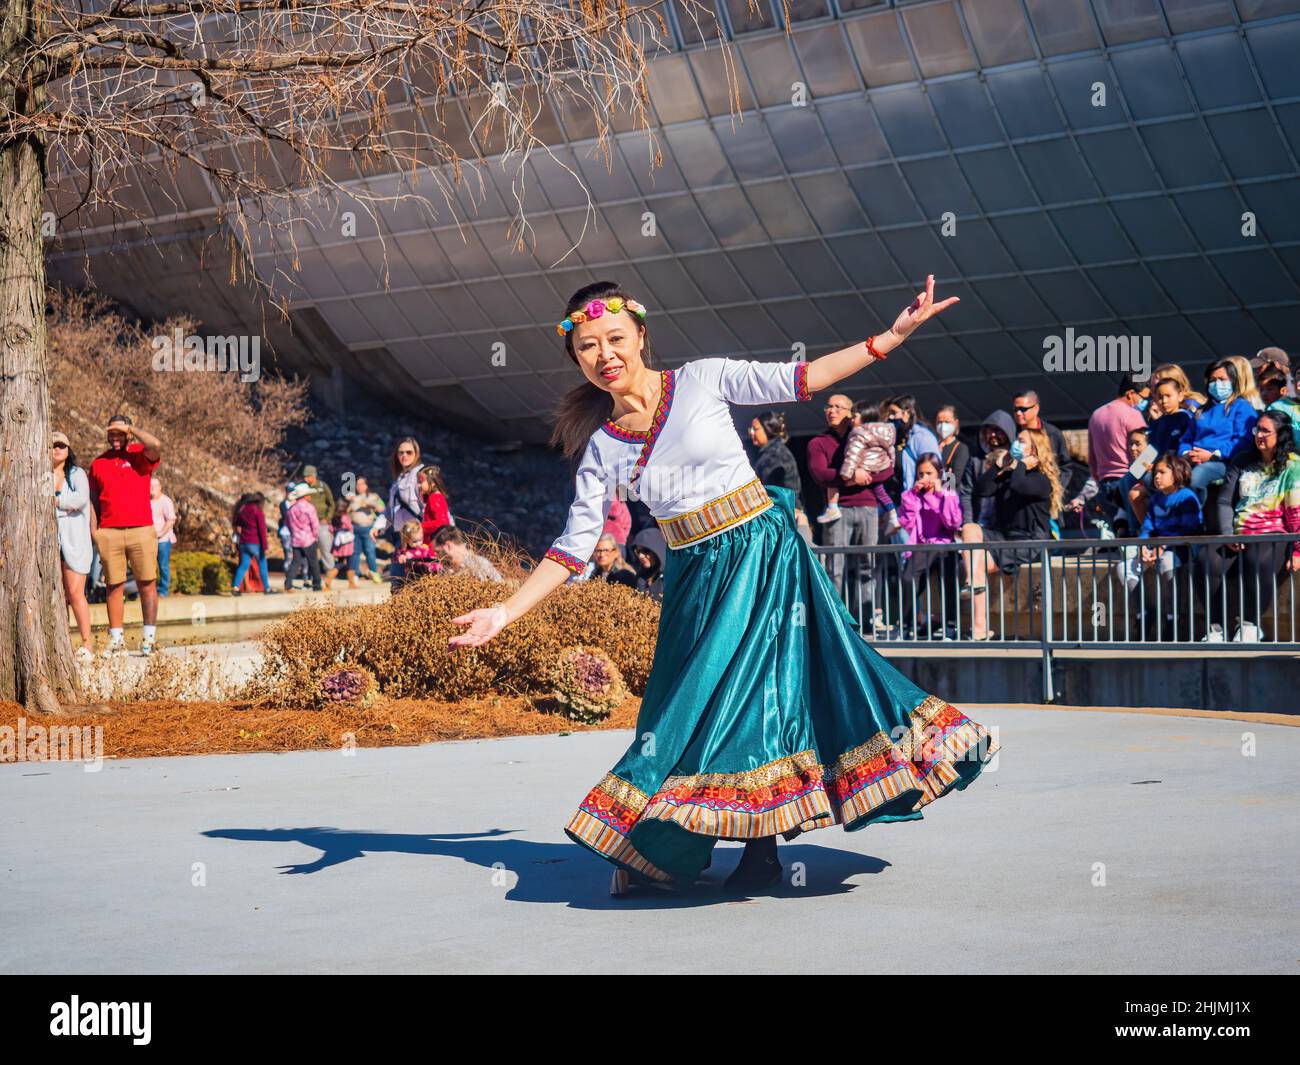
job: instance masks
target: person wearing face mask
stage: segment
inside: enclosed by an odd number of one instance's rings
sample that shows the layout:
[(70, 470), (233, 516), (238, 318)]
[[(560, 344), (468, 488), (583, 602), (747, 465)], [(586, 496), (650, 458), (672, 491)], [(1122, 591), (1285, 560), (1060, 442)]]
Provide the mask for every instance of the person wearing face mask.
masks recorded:
[[(1051, 521), (1060, 514), (1063, 504), (1063, 494), (1050, 440), (1042, 430), (1022, 429), (1006, 451), (992, 453), (977, 483), (977, 494), (992, 499), (994, 515), (992, 524), (984, 528), (983, 538), (987, 542), (1013, 542), (1052, 539)], [(1000, 546), (974, 553), (976, 571), (971, 583), (986, 584), (989, 573), (1000, 572), (1012, 577), (1021, 565), (1029, 565), (1040, 560), (1038, 549)], [(978, 640), (988, 638), (987, 620), (979, 603), (975, 603), (972, 621), (972, 638)]]
[(1212, 364), (1206, 373), (1207, 391), (1211, 400), (1198, 410), (1190, 426), (1179, 441), (1178, 452), (1193, 465), (1190, 486), (1204, 507), (1209, 485), (1223, 482), (1230, 462), (1252, 447), (1252, 432), (1260, 413), (1245, 399), (1239, 370), (1231, 360), (1223, 359)]
[(914, 484), (916, 473), (916, 463), (921, 455), (939, 453), (940, 447), (937, 437), (925, 422), (913, 395), (903, 394), (885, 400), (880, 406), (885, 418), (895, 427), (896, 451), (895, 473), (886, 486), (891, 498), (896, 500)]
[[(1051, 443), (1062, 483), (1068, 483), (1073, 462), (1063, 433), (1056, 425), (1047, 421), (1041, 417), (1041, 404), (1038, 394), (1032, 390), (1024, 390), (1013, 395), (1012, 414), (1018, 431), (1026, 428), (1037, 429), (1046, 433)], [(1146, 401), (1142, 400), (1137, 409), (1144, 413), (1146, 406)]]
[(940, 443), (939, 451), (944, 467), (943, 479), (947, 486), (958, 492), (971, 456), (970, 449), (959, 437), (960, 425), (955, 406), (945, 405), (938, 410), (935, 417), (935, 431)]
[(1249, 360), (1240, 355), (1227, 356), (1224, 361), (1231, 363), (1236, 370), (1236, 379), (1239, 383), (1242, 397), (1258, 412), (1262, 411), (1266, 405), (1258, 389), (1255, 374)]
[[(985, 540), (985, 531), (996, 526), (994, 500), (990, 494), (981, 494), (977, 487), (986, 470), (1000, 464), (1017, 432), (1012, 418), (1005, 410), (996, 410), (985, 419), (981, 426), (978, 438), (979, 449), (969, 460), (957, 489), (962, 515), (960, 538), (963, 543), (979, 544)], [(962, 557), (963, 579), (962, 598), (972, 598), (973, 634), (976, 639), (987, 639), (987, 628), (985, 624), (986, 567), (976, 552), (964, 553)]]

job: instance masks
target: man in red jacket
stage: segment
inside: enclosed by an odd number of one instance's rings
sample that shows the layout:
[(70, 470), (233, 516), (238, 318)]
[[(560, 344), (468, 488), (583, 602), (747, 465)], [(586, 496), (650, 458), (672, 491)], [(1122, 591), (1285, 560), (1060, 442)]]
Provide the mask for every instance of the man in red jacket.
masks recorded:
[[(892, 467), (874, 474), (860, 468), (847, 480), (839, 475), (849, 431), (853, 426), (853, 403), (846, 395), (830, 395), (824, 410), (828, 428), (809, 442), (807, 450), (808, 469), (812, 479), (825, 488), (838, 488), (842, 516), (828, 527), (828, 546), (872, 545), (879, 543), (878, 501), (873, 486), (887, 481), (893, 471)], [(847, 567), (844, 553), (830, 554), (830, 574), (841, 596), (846, 597), (846, 587), (857, 587), (857, 602), (845, 600), (858, 617), (865, 633), (873, 633), (875, 626), (875, 558), (873, 553), (850, 555)], [(849, 582), (849, 574), (856, 574), (856, 581)]]
[(151, 654), (155, 643), (157, 604), (157, 542), (152, 515), (150, 479), (160, 460), (160, 440), (132, 424), (130, 418), (119, 414), (110, 419), (107, 428), (109, 448), (93, 461), (88, 475), (99, 526), (93, 537), (104, 567), (111, 638), (106, 654), (121, 653), (125, 648), (123, 632), (124, 594), (128, 562), (137, 582), (143, 617), (142, 654)]

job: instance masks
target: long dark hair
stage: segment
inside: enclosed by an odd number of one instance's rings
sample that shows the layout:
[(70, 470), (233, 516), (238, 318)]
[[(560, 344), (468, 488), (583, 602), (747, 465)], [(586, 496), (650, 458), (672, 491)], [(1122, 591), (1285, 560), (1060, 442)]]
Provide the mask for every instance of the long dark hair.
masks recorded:
[(1242, 466), (1260, 466), (1271, 475), (1287, 464), (1291, 455), (1297, 450), (1293, 424), (1289, 416), (1284, 412), (1276, 410), (1266, 410), (1260, 414), (1258, 421), (1268, 417), (1274, 424), (1277, 440), (1273, 463), (1265, 465), (1261, 454), (1253, 438), (1253, 429), (1251, 448), (1242, 454)]
[[(591, 436), (613, 412), (613, 398), (609, 392), (584, 379), (582, 383), (569, 390), (556, 406), (550, 444), (559, 447), (566, 458), (572, 459), (584, 450)], [(637, 299), (637, 295), (626, 292), (621, 286), (611, 281), (599, 281), (580, 288), (570, 297), (565, 310), (565, 317), (584, 307), (593, 299), (607, 301), (614, 297)], [(645, 341), (642, 356), (645, 366), (654, 368), (650, 339), (645, 324), (632, 315)], [(567, 354), (577, 364), (570, 332), (566, 333), (564, 343)]]
[[(1223, 369), (1227, 374), (1232, 387), (1232, 394), (1221, 404), (1225, 409), (1229, 407), (1231, 403), (1238, 399), (1244, 399), (1243, 390), (1244, 386), (1237, 366), (1230, 359), (1226, 358), (1216, 361), (1206, 368), (1204, 375), (1208, 393), (1211, 376), (1216, 370)], [(1198, 419), (1211, 405), (1220, 403), (1212, 398), (1196, 411), (1196, 415)]]
[(414, 437), (406, 436), (397, 441), (394, 445), (393, 451), (390, 457), (390, 466), (393, 478), (397, 479), (403, 471), (397, 452), (402, 444), (407, 443), (412, 445), (416, 453), (414, 462), (410, 468), (418, 471), (421, 461), (421, 451), (419, 443)]
[(441, 493), (450, 503), (450, 498), (440, 467), (434, 464), (428, 464), (420, 467), (416, 478), (423, 476), (429, 484), (433, 492)]
[(889, 406), (895, 406), (911, 416), (913, 426), (920, 425), (930, 427), (930, 424), (923, 414), (915, 396), (911, 394), (901, 394), (884, 399), (879, 406), (883, 415)]

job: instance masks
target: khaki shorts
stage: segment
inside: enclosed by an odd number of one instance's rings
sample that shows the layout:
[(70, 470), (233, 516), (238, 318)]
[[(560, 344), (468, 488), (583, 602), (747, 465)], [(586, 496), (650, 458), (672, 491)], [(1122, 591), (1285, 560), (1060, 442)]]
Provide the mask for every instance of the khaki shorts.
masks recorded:
[(137, 582), (157, 580), (157, 539), (154, 528), (150, 526), (118, 528), (99, 528), (94, 535), (95, 544), (100, 553), (106, 585), (110, 586), (126, 583), (128, 562)]

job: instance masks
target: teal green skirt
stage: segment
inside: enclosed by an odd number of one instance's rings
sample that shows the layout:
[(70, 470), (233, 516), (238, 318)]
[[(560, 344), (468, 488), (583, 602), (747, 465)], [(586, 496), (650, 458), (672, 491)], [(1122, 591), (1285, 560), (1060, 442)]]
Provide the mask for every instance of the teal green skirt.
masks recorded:
[(591, 790), (565, 829), (570, 837), (622, 868), (660, 882), (689, 883), (697, 879), (718, 839), (750, 839), (840, 824), (850, 832), (876, 822), (919, 820), (922, 806), (973, 781), (999, 748), (990, 733), (943, 700), (921, 690), (866, 643), (827, 574), (795, 527), (794, 494), (783, 487), (767, 486), (774, 504), (744, 523), (695, 545), (668, 551), (656, 648), (632, 743), (614, 768)]

